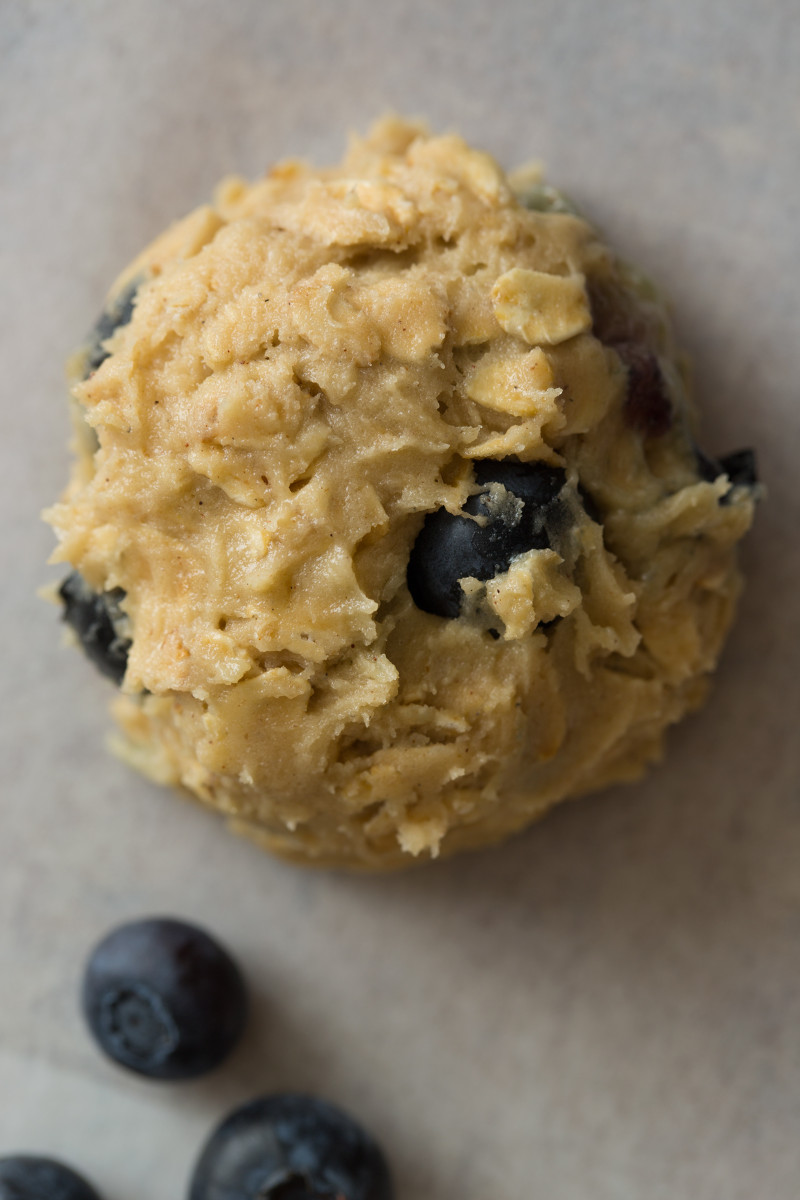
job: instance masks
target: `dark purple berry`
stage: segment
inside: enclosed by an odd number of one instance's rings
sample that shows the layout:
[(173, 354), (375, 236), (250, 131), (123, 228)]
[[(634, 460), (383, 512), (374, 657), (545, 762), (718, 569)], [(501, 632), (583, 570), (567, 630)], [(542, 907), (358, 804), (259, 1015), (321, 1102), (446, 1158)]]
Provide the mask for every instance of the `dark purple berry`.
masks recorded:
[(394, 1193), (388, 1166), (378, 1144), (348, 1114), (314, 1097), (294, 1094), (277, 1094), (258, 1098), (233, 1111), (212, 1134), (201, 1153), (190, 1184), (189, 1200), (392, 1200)]
[[(704, 481), (713, 482), (721, 476), (727, 476), (731, 485), (731, 489), (739, 487), (752, 488), (758, 484), (758, 476), (756, 456), (754, 449), (743, 449), (729, 454), (718, 459), (711, 458), (697, 447), (695, 453), (699, 475)], [(725, 505), (731, 502), (732, 494), (730, 490), (721, 497), (720, 504)]]
[(137, 278), (111, 300), (98, 319), (89, 337), (84, 369), (84, 378), (88, 378), (110, 356), (103, 343), (119, 328), (129, 323), (132, 318), (137, 292), (142, 280)]
[[(464, 506), (464, 512), (486, 518), (483, 524), (441, 508), (428, 515), (412, 549), (407, 570), (407, 582), (413, 601), (421, 610), (452, 619), (459, 616), (464, 595), (458, 580), (469, 576), (485, 581), (507, 570), (513, 558), (529, 550), (547, 548), (551, 543), (551, 534), (565, 516), (558, 498), (566, 480), (564, 470), (540, 462), (524, 463), (511, 459), (479, 461), (475, 468), (475, 479), (485, 490), (469, 497)], [(505, 492), (492, 497), (489, 486), (493, 483), (501, 484)]]
[(592, 317), (592, 334), (605, 345), (614, 346), (621, 343), (646, 341), (648, 332), (647, 324), (633, 295), (619, 284), (609, 279), (600, 282), (591, 279), (586, 283)]
[(107, 935), (93, 951), (85, 971), (82, 998), (85, 1019), (102, 1050), (116, 1062), (140, 1074), (157, 1079), (174, 1080), (192, 1078), (213, 1069), (230, 1052), (244, 1028), (247, 1004), (243, 981), (233, 960), (208, 934), (189, 924), (169, 918), (151, 918), (120, 926)]
[(627, 393), (623, 409), (624, 417), (628, 425), (645, 437), (659, 437), (668, 432), (672, 423), (672, 406), (664, 378), (657, 357), (645, 344), (637, 342), (619, 342), (613, 346), (627, 370), (628, 378)]
[(743, 449), (724, 456), (720, 459), (720, 464), (724, 473), (728, 476), (732, 486), (753, 487), (759, 482), (756, 457), (754, 449)]
[(60, 1162), (48, 1158), (29, 1155), (16, 1155), (0, 1158), (0, 1200), (99, 1200), (98, 1194), (85, 1179)]
[(64, 605), (64, 618), (75, 632), (86, 654), (102, 673), (120, 685), (124, 676), (131, 642), (119, 632), (124, 620), (120, 604), (126, 594), (120, 589), (99, 593), (93, 591), (78, 572), (73, 572), (64, 580), (58, 592)]

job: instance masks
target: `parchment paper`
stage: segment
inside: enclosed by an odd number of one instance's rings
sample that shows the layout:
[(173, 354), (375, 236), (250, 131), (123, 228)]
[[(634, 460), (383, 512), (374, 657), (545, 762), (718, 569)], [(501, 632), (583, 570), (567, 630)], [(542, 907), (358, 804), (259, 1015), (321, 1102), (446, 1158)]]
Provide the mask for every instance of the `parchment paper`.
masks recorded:
[[(800, 41), (795, 0), (445, 2), (134, 0), (5, 0), (0, 11), (0, 379), (2, 383), (2, 799), (0, 843), (0, 1154), (23, 1150), (61, 1155), (88, 1174), (107, 1200), (171, 1200), (184, 1194), (191, 1163), (206, 1133), (232, 1104), (273, 1088), (311, 1089), (354, 1111), (383, 1142), (395, 1168), (399, 1200), (795, 1200), (800, 1186), (800, 819), (798, 800), (798, 558), (800, 183)], [(709, 452), (756, 445), (769, 495), (743, 553), (749, 584), (708, 708), (671, 734), (667, 761), (642, 784), (567, 806), (506, 847), (390, 879), (302, 873), (225, 834), (216, 818), (141, 781), (104, 750), (109, 686), (61, 642), (57, 615), (33, 594), (59, 572), (44, 566), (53, 538), (37, 517), (67, 478), (63, 359), (93, 321), (112, 277), (164, 225), (204, 199), (225, 171), (255, 175), (285, 153), (336, 161), (347, 133), (390, 108), (427, 116), (436, 128), (455, 127), (509, 166), (537, 155), (626, 255), (651, 272), (672, 295), (682, 341), (693, 357)], [(88, 1041), (75, 998), (87, 950), (112, 923), (149, 913), (178, 914), (215, 930), (242, 962), (255, 999), (251, 1030), (232, 1060), (205, 1082), (154, 1086), (115, 1070)]]

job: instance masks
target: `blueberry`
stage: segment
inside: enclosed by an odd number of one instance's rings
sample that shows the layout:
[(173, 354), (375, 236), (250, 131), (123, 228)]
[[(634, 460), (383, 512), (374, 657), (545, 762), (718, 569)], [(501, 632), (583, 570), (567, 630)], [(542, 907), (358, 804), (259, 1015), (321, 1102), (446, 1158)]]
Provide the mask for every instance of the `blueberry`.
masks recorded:
[[(558, 497), (565, 481), (564, 470), (540, 462), (524, 463), (511, 459), (479, 461), (475, 469), (476, 482), (488, 490), (469, 497), (464, 506), (465, 513), (486, 517), (484, 525), (441, 508), (428, 515), (412, 549), (407, 570), (407, 580), (412, 599), (421, 610), (452, 619), (459, 616), (463, 599), (459, 580), (467, 575), (485, 581), (507, 570), (513, 558), (528, 550), (548, 548), (551, 534), (562, 518)], [(493, 483), (502, 484), (506, 492), (493, 498), (487, 487)]]
[(137, 278), (111, 300), (98, 319), (89, 337), (83, 378), (87, 378), (110, 356), (104, 345), (105, 341), (119, 328), (129, 323), (132, 317), (136, 296), (142, 280)]
[(627, 424), (645, 437), (658, 437), (668, 432), (672, 423), (672, 405), (657, 356), (643, 343), (631, 341), (615, 343), (613, 347), (627, 369), (628, 377), (627, 392), (623, 413)]
[(619, 283), (610, 279), (601, 280), (588, 278), (587, 289), (592, 318), (592, 331), (594, 336), (604, 344), (613, 347), (625, 342), (640, 342), (646, 340), (647, 324), (635, 297)]
[[(742, 449), (717, 459), (711, 458), (698, 448), (694, 448), (699, 476), (707, 482), (713, 482), (722, 475), (727, 475), (732, 488), (738, 487), (753, 488), (758, 482), (758, 476), (756, 456), (754, 449)], [(725, 505), (731, 502), (733, 492), (729, 491), (719, 499), (721, 504)]]
[(82, 998), (84, 1013), (92, 1033), (105, 1053), (119, 1064), (147, 1077), (172, 1080), (191, 1078), (211, 1070), (229, 1053), (244, 1028), (247, 1006), (244, 985), (238, 969), (226, 952), (204, 931), (176, 919), (153, 918), (122, 925), (111, 932), (94, 950), (85, 969)]
[(694, 451), (697, 470), (701, 480), (713, 483), (720, 475), (724, 473), (724, 469), (720, 461), (708, 455), (698, 447), (695, 446)]
[(721, 467), (733, 486), (754, 487), (758, 482), (758, 476), (756, 456), (754, 449), (742, 449), (724, 456), (720, 460)]
[(76, 633), (86, 654), (102, 673), (119, 685), (124, 677), (131, 641), (120, 634), (119, 630), (124, 618), (120, 605), (126, 594), (120, 589), (99, 593), (93, 591), (78, 572), (73, 572), (64, 580), (58, 592), (64, 605), (64, 618)]
[(623, 411), (627, 424), (645, 437), (657, 437), (667, 433), (672, 424), (672, 406), (666, 384), (656, 355), (647, 343), (648, 331), (646, 322), (629, 293), (618, 284), (608, 281), (588, 281), (588, 291), (593, 323), (593, 334), (604, 344), (616, 351), (627, 370), (628, 378), (627, 395)]
[(276, 1094), (258, 1098), (233, 1111), (214, 1131), (202, 1151), (190, 1183), (189, 1200), (392, 1200), (394, 1193), (388, 1166), (378, 1144), (346, 1113), (314, 1097), (295, 1094)]
[(603, 525), (602, 514), (599, 505), (591, 494), (586, 489), (580, 482), (577, 485), (577, 491), (582, 503), (583, 508), (590, 520), (599, 525)]
[(85, 1179), (60, 1162), (47, 1158), (28, 1155), (16, 1155), (0, 1158), (0, 1200), (99, 1200), (98, 1195)]

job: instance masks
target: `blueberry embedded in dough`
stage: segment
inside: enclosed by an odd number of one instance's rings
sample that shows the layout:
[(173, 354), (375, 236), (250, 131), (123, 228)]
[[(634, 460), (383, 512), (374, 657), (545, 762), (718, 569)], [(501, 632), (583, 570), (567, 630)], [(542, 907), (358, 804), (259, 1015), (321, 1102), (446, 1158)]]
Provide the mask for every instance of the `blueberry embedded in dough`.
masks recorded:
[(99, 317), (88, 339), (88, 348), (84, 368), (84, 378), (88, 378), (111, 354), (105, 347), (106, 341), (120, 328), (128, 324), (132, 317), (137, 294), (142, 282), (141, 277), (137, 277), (110, 301)]
[(86, 655), (99, 669), (102, 673), (119, 685), (124, 678), (131, 641), (120, 632), (126, 618), (120, 606), (125, 594), (121, 589), (98, 593), (92, 590), (76, 570), (66, 578), (59, 589), (59, 595), (64, 605), (64, 618), (76, 634)]
[(625, 287), (618, 281), (590, 279), (587, 283), (593, 335), (604, 344), (616, 352), (627, 372), (627, 393), (623, 410), (626, 423), (646, 438), (663, 436), (671, 429), (673, 421), (673, 406), (655, 346), (660, 344), (660, 327), (662, 319), (654, 313), (651, 298), (646, 295), (651, 289), (644, 278), (627, 269)]
[(469, 497), (464, 506), (465, 517), (442, 508), (429, 514), (411, 552), (407, 573), (408, 586), (417, 607), (433, 614), (454, 619), (460, 616), (464, 595), (459, 581), (466, 577), (488, 580), (507, 570), (513, 558), (529, 550), (547, 548), (551, 545), (552, 526), (560, 518), (558, 498), (566, 479), (563, 469), (539, 462), (523, 463), (512, 459), (479, 461), (475, 469), (475, 481), (484, 490)]
[(721, 476), (727, 476), (731, 487), (720, 499), (720, 504), (730, 504), (735, 489), (745, 489), (749, 491), (756, 489), (759, 483), (756, 454), (752, 448), (744, 448), (716, 459), (706, 455), (700, 448), (695, 448), (698, 473), (704, 481), (713, 483)]
[(753, 449), (746, 448), (729, 454), (720, 458), (720, 464), (724, 472), (729, 477), (732, 487), (753, 487), (759, 483), (756, 455)]
[(617, 343), (613, 347), (627, 370), (627, 393), (623, 408), (624, 417), (627, 424), (645, 437), (659, 437), (667, 433), (671, 427), (673, 418), (672, 404), (658, 358), (655, 353), (642, 343), (628, 341)]

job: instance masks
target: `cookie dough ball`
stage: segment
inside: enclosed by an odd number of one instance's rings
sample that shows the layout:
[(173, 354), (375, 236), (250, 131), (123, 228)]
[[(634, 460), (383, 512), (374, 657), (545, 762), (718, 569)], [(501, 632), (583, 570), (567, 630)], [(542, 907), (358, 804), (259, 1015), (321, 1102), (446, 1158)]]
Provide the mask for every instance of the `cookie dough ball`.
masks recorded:
[(528, 824), (556, 802), (639, 774), (660, 753), (664, 728), (701, 702), (731, 619), (739, 584), (734, 547), (751, 523), (755, 488), (753, 460), (746, 452), (717, 461), (698, 452), (684, 377), (661, 300), (641, 277), (623, 265), (557, 192), (521, 175), (507, 179), (492, 160), (454, 136), (433, 137), (422, 127), (389, 118), (352, 144), (341, 166), (323, 171), (288, 160), (253, 185), (229, 178), (214, 199), (166, 232), (120, 277), (91, 344), (72, 361), (78, 451), (70, 487), (48, 515), (73, 572), (62, 589), (68, 619), (94, 659), (121, 687), (114, 704), (125, 756), (152, 778), (187, 789), (271, 850), (304, 862), (387, 868), (496, 841)]

